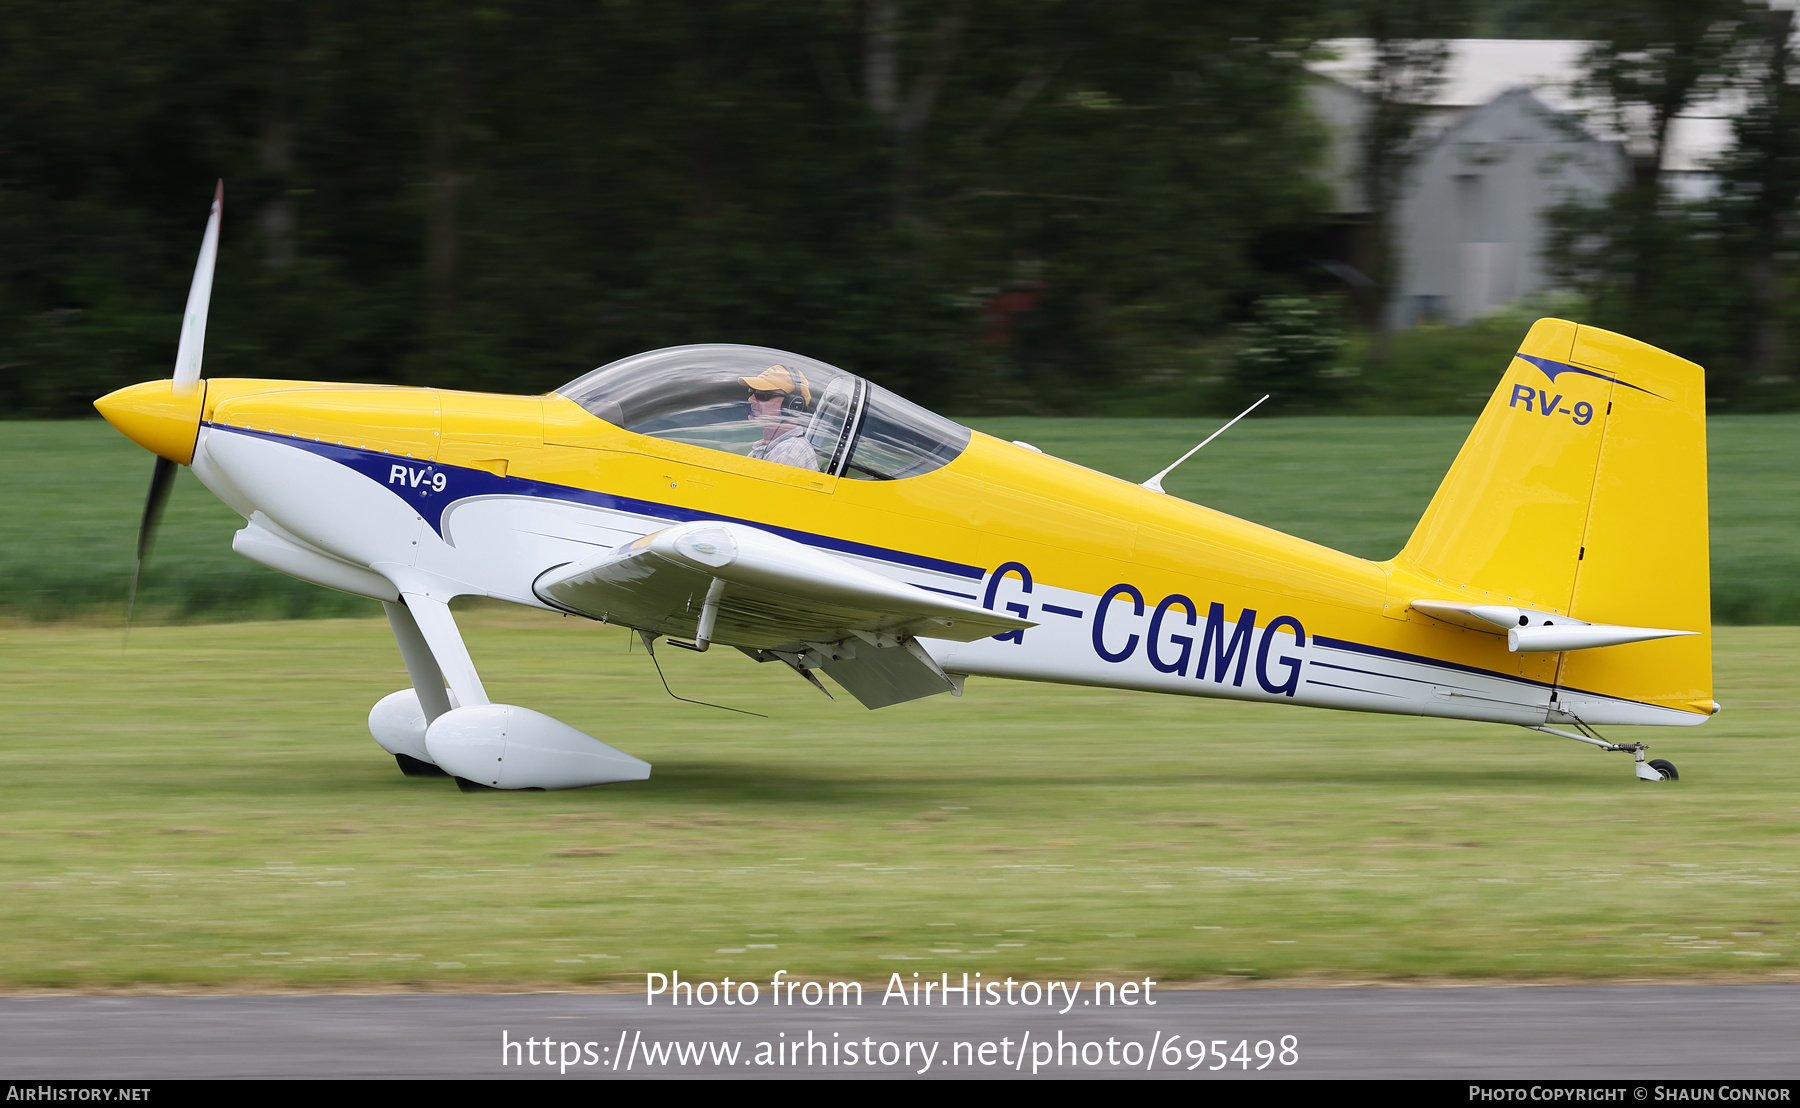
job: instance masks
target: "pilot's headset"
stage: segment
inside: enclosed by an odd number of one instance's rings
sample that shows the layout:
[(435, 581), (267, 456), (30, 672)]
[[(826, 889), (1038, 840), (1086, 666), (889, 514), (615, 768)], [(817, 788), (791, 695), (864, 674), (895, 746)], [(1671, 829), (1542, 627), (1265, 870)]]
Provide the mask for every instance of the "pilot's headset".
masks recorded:
[(803, 371), (795, 367), (789, 370), (794, 386), (783, 399), (782, 407), (784, 412), (798, 417), (809, 416), (812, 410), (812, 395), (808, 381)]

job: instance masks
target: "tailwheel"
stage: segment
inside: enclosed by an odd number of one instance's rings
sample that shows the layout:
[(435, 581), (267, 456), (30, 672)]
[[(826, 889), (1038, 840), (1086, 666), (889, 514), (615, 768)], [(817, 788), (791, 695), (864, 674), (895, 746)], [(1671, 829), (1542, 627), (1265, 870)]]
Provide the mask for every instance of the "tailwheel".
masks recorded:
[(404, 775), (411, 777), (442, 777), (447, 776), (446, 772), (435, 764), (400, 753), (394, 755), (399, 768)]
[(1674, 781), (1679, 779), (1679, 775), (1673, 763), (1665, 759), (1647, 760), (1647, 745), (1643, 743), (1612, 743), (1601, 737), (1584, 724), (1577, 724), (1585, 733), (1575, 733), (1544, 725), (1531, 725), (1529, 729), (1571, 739), (1609, 751), (1630, 753), (1634, 755), (1633, 773), (1637, 779), (1651, 781)]

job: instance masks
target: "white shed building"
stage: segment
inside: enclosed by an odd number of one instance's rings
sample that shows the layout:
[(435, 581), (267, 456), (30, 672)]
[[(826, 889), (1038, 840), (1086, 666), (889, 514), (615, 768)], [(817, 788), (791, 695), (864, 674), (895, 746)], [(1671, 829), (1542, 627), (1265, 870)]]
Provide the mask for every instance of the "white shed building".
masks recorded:
[[(1421, 148), (1402, 196), (1396, 221), (1398, 284), (1389, 306), (1394, 324), (1403, 327), (1429, 321), (1468, 322), (1503, 304), (1547, 290), (1549, 277), (1543, 256), (1546, 208), (1569, 199), (1596, 201), (1630, 181), (1624, 136), (1597, 133), (1571, 94), (1587, 43), (1555, 40), (1455, 40), (1443, 82), (1431, 101), (1419, 138)], [(1312, 105), (1332, 135), (1326, 170), (1335, 191), (1337, 215), (1351, 222), (1368, 212), (1356, 174), (1366, 102), (1362, 88), (1370, 51), (1366, 40), (1335, 42), (1336, 59), (1313, 64)], [(1728, 146), (1731, 127), (1723, 112), (1700, 109), (1674, 126), (1665, 171), (1675, 188), (1692, 196), (1709, 188), (1711, 159)]]

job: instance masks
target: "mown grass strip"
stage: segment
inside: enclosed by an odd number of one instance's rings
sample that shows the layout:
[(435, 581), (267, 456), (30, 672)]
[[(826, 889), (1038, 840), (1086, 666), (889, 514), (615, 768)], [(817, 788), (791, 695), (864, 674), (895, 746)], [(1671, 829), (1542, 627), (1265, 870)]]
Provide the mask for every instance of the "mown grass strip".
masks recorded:
[(654, 763), (649, 782), (558, 793), (461, 794), (448, 781), (403, 778), (365, 731), (366, 709), (406, 679), (383, 621), (322, 620), (142, 628), (122, 653), (115, 628), (7, 624), (0, 634), (0, 987), (496, 988), (628, 982), (647, 970), (765, 980), (773, 971), (881, 981), (892, 971), (1046, 978), (1625, 979), (1727, 974), (1800, 976), (1800, 772), (1790, 754), (1800, 703), (1791, 668), (1800, 629), (1731, 628), (1716, 638), (1722, 714), (1701, 728), (1637, 732), (1683, 771), (1673, 786), (1632, 781), (1626, 758), (1510, 728), (978, 680), (963, 699), (941, 697), (872, 713), (735, 655), (673, 655), (664, 662), (675, 690), (769, 714), (762, 721), (670, 701), (623, 633), (579, 621), (479, 608), (463, 619), (493, 696), (552, 713)]

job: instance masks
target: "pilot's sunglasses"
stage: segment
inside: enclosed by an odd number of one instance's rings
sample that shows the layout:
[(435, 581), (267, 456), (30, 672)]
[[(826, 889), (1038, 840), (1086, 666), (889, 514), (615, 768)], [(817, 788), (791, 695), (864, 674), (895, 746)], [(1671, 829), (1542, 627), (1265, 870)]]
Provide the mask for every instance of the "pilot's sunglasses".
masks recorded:
[(784, 395), (780, 390), (751, 390), (751, 396), (760, 401), (766, 401), (778, 398)]

